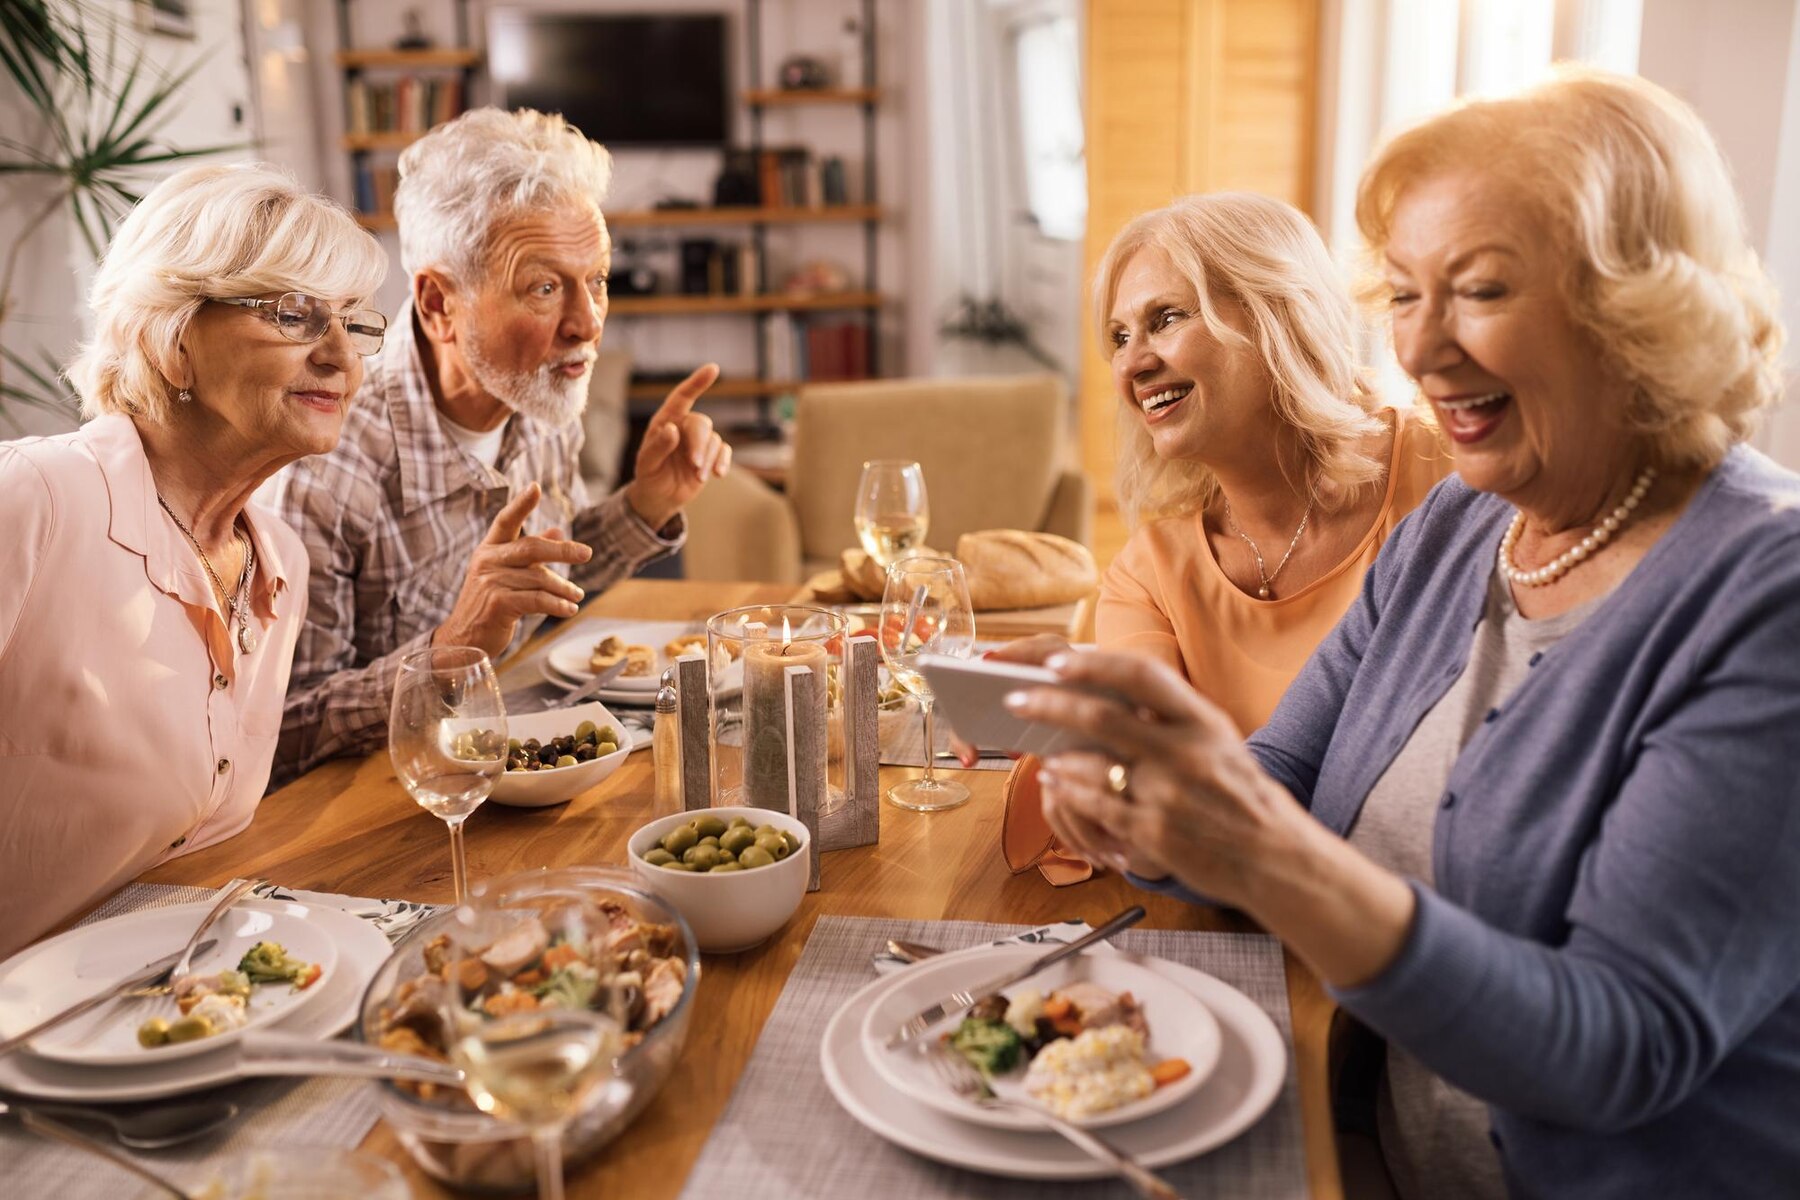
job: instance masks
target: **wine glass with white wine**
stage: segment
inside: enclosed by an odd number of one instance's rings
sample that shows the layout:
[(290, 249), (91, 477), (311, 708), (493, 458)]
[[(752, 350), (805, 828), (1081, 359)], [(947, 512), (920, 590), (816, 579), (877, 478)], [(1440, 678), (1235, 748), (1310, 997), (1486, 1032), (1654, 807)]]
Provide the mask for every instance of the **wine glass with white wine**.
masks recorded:
[(929, 504), (921, 466), (917, 462), (897, 460), (872, 460), (864, 463), (858, 486), (853, 522), (865, 552), (884, 568), (922, 546), (929, 526)]
[(880, 650), (892, 678), (919, 701), (923, 713), (924, 769), (921, 777), (891, 787), (887, 795), (894, 804), (917, 811), (935, 811), (958, 806), (970, 797), (964, 785), (934, 776), (933, 692), (917, 666), (919, 656), (926, 653), (968, 658), (975, 643), (975, 623), (963, 565), (951, 557), (915, 556), (899, 558), (888, 567), (879, 630)]
[(486, 800), (504, 768), (507, 734), (504, 702), (491, 661), (480, 648), (461, 646), (429, 646), (405, 655), (397, 671), (390, 715), (389, 750), (396, 774), (410, 795), (422, 807), (447, 823), (451, 838), (454, 894), (458, 904), (467, 899), (468, 885), (461, 825)]
[[(450, 973), (445, 1015), (451, 1060), (463, 1072), (465, 1089), (481, 1111), (527, 1128), (534, 1145), (539, 1200), (563, 1200), (562, 1138), (565, 1128), (609, 1085), (628, 1095), (629, 1086), (617, 1078), (618, 1058), (625, 1049), (621, 1024), (594, 1006), (604, 996), (594, 988), (595, 968), (607, 953), (610, 928), (606, 913), (579, 892), (547, 890), (519, 904), (482, 896), (458, 909), (448, 949), (460, 966)], [(496, 964), (510, 966), (523, 956), (532, 958), (527, 971), (544, 979), (523, 991)]]

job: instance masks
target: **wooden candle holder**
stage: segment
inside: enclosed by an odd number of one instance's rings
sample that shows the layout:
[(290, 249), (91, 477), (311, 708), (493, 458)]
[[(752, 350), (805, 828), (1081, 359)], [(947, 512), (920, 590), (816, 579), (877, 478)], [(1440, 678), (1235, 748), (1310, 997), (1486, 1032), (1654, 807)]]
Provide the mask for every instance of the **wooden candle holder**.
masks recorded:
[[(814, 720), (796, 719), (796, 714), (816, 713), (822, 705), (818, 690), (828, 686), (825, 677), (808, 666), (788, 667), (784, 673), (788, 787), (784, 805), (764, 804), (773, 811), (783, 807), (809, 829), (809, 891), (819, 888), (819, 853), (878, 843), (879, 833), (879, 647), (872, 638), (849, 639), (842, 702), (844, 757), (844, 803), (833, 812), (820, 816), (829, 792), (829, 728)], [(711, 786), (709, 697), (705, 657), (691, 654), (676, 661), (684, 807), (689, 811), (710, 807), (714, 799)]]
[(711, 768), (709, 744), (710, 707), (706, 655), (692, 652), (676, 660), (683, 808), (689, 812), (712, 807)]

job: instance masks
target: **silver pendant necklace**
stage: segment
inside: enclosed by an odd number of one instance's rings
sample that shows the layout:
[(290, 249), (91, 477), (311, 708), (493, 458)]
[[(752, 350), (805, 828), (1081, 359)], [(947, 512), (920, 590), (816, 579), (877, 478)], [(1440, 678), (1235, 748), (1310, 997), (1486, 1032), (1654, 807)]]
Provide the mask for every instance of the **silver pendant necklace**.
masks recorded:
[(1317, 495), (1309, 490), (1308, 501), (1301, 520), (1284, 554), (1273, 572), (1266, 572), (1264, 559), (1256, 542), (1236, 524), (1228, 496), (1224, 498), (1224, 504), (1226, 520), (1231, 532), (1244, 541), (1253, 554), (1260, 582), (1257, 594), (1258, 599), (1267, 600), (1271, 598), (1273, 583), (1287, 564), (1310, 519)]
[(257, 646), (257, 636), (250, 624), (250, 607), (248, 597), (248, 587), (254, 571), (254, 544), (234, 523), (234, 535), (243, 540), (245, 547), (245, 561), (235, 590), (229, 594), (205, 552), (190, 529), (180, 518), (159, 492), (158, 501), (196, 551), (222, 602), (226, 605), (228, 624), (235, 624), (237, 645), (242, 653), (249, 655)]

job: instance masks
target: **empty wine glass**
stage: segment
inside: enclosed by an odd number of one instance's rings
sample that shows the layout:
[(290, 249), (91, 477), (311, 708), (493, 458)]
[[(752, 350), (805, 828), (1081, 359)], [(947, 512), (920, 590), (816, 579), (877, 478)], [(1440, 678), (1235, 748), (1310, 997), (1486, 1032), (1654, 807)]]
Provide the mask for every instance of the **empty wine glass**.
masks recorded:
[(449, 973), (445, 1016), (451, 1059), (463, 1071), (466, 1091), (481, 1111), (526, 1127), (534, 1142), (539, 1200), (563, 1198), (562, 1137), (565, 1128), (608, 1084), (627, 1094), (630, 1086), (617, 1077), (619, 1055), (624, 1051), (623, 1028), (613, 1016), (594, 1006), (619, 999), (596, 982), (598, 966), (611, 954), (609, 915), (579, 890), (545, 888), (524, 897), (480, 897), (458, 909), (446, 950), (457, 967)]
[(494, 669), (486, 653), (472, 646), (426, 647), (405, 655), (397, 671), (390, 717), (389, 752), (400, 782), (420, 806), (446, 822), (450, 830), (455, 898), (461, 904), (469, 894), (461, 824), (488, 796), (504, 767), (507, 736), (505, 709)]
[(854, 515), (854, 522), (862, 547), (883, 567), (911, 553), (922, 544), (929, 526), (929, 505), (921, 466), (917, 462), (897, 460), (872, 460), (864, 463), (858, 486)]
[(921, 702), (924, 727), (924, 770), (921, 778), (896, 785), (887, 794), (896, 805), (921, 812), (953, 808), (970, 798), (964, 785), (934, 777), (933, 692), (916, 665), (919, 655), (927, 653), (960, 657), (969, 657), (975, 642), (975, 624), (963, 564), (952, 558), (909, 555), (888, 566), (879, 631), (880, 651), (893, 679)]

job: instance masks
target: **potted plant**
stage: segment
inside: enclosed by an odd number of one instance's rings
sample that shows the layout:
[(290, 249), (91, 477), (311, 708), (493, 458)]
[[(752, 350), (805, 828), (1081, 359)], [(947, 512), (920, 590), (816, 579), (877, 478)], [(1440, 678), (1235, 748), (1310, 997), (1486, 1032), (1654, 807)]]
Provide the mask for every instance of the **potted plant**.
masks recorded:
[[(162, 71), (146, 61), (146, 47), (140, 36), (116, 15), (85, 0), (0, 0), (0, 66), (35, 118), (36, 137), (0, 136), (0, 188), (30, 199), (23, 225), (0, 251), (0, 338), (16, 308), (16, 274), (25, 249), (57, 212), (67, 211), (87, 251), (97, 260), (109, 242), (115, 222), (141, 197), (138, 188), (157, 171), (182, 160), (239, 149), (241, 144), (178, 149), (159, 138), (158, 131), (175, 110), (174, 99), (204, 60), (198, 58), (182, 70)], [(53, 355), (41, 348), (28, 355), (0, 341), (0, 415), (16, 434), (23, 432), (15, 406), (36, 408), (74, 421), (77, 408)]]

